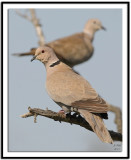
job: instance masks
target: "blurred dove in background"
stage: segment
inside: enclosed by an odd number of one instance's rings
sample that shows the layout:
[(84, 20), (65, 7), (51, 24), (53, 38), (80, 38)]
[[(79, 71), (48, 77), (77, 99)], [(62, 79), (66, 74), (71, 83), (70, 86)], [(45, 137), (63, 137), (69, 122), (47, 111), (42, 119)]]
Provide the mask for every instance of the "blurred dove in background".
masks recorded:
[[(83, 32), (74, 34), (70, 36), (53, 41), (46, 44), (44, 45), (51, 47), (55, 52), (57, 56), (61, 61), (65, 63), (71, 67), (72, 67), (75, 65), (79, 64), (88, 60), (93, 54), (94, 49), (92, 43), (92, 42), (94, 38), (95, 32), (101, 29), (105, 29), (102, 25), (100, 21), (97, 19), (92, 19), (88, 20), (84, 27)], [(36, 48), (32, 48), (30, 52), (25, 53), (21, 53), (15, 54), (13, 55), (21, 56), (34, 55), (36, 50)]]

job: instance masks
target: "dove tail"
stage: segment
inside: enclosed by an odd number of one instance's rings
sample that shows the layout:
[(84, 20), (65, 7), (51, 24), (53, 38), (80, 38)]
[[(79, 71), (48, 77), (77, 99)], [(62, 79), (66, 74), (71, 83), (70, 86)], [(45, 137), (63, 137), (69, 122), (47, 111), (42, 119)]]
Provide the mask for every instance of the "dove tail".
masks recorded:
[(88, 123), (89, 123), (93, 130), (101, 140), (102, 141), (107, 143), (111, 143), (112, 145), (113, 141), (106, 127), (105, 126), (103, 121), (101, 117), (97, 115), (91, 113), (85, 110), (81, 109), (79, 109), (79, 111), (83, 116)]

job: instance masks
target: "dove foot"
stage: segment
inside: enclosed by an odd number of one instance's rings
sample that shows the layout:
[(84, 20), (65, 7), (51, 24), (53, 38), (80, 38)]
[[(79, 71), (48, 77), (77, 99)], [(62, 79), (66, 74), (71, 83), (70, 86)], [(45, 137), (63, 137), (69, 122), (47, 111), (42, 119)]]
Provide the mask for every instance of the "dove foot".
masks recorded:
[(61, 110), (57, 113), (60, 114), (65, 114), (65, 111), (63, 110)]
[(57, 113), (59, 117), (59, 121), (61, 124), (61, 118), (66, 118), (66, 114), (65, 114), (64, 110), (61, 110)]

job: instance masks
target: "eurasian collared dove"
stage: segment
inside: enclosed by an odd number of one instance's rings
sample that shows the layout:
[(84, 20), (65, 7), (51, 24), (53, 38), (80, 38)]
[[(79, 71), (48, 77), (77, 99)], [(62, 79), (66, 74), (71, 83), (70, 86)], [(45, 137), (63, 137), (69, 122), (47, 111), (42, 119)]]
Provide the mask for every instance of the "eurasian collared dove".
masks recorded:
[(86, 80), (82, 77), (74, 72), (70, 67), (59, 60), (55, 54), (55, 53), (52, 48), (45, 46), (44, 47), (40, 47), (36, 50), (35, 55), (32, 59), (31, 62), (35, 59), (40, 60), (45, 66), (47, 74), (46, 81), (46, 89), (49, 95), (55, 103), (56, 102), (63, 109), (65, 113), (68, 113), (72, 111), (76, 112), (81, 114), (90, 125), (99, 138), (104, 142), (110, 143), (114, 143), (107, 129), (106, 128), (102, 119), (108, 119), (107, 111), (109, 110), (108, 105), (96, 92), (91, 86), (87, 80)]
[[(92, 43), (93, 39), (94, 39), (94, 35), (97, 30), (103, 29), (105, 30), (101, 23), (98, 19), (90, 19), (86, 24), (83, 30), (83, 32), (74, 34), (70, 36), (56, 40), (46, 44), (48, 46), (52, 48), (55, 52), (58, 58), (65, 63), (70, 66), (73, 67), (73, 66), (81, 63), (88, 60), (92, 55), (94, 50)], [(14, 55), (21, 56), (34, 55), (36, 50), (36, 48), (32, 48), (30, 52), (26, 53), (16, 54)]]

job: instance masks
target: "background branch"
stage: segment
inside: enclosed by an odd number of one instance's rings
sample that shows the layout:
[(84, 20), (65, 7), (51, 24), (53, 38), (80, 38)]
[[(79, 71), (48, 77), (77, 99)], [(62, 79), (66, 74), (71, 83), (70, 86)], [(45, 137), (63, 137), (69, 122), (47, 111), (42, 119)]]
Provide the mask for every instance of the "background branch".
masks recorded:
[(38, 44), (40, 45), (38, 46), (43, 46), (45, 44), (44, 35), (42, 30), (41, 25), (39, 22), (39, 20), (36, 16), (35, 9), (29, 9), (31, 17), (30, 18), (27, 14), (23, 14), (18, 10), (16, 10), (16, 13), (20, 16), (28, 20), (32, 23), (35, 28), (37, 35), (39, 39)]
[[(24, 18), (30, 21), (31, 21), (31, 18), (26, 14), (28, 13), (23, 14), (17, 9), (15, 10), (16, 12), (19, 16)], [(26, 11), (28, 11), (27, 9)]]
[(115, 115), (115, 121), (114, 122), (116, 123), (117, 127), (117, 131), (120, 133), (122, 133), (122, 116), (121, 109), (115, 106), (111, 105), (110, 106), (110, 111), (114, 113)]
[[(56, 120), (54, 121), (64, 122), (72, 124), (80, 125), (82, 127), (86, 128), (86, 129), (91, 131), (93, 132), (92, 128), (90, 126), (86, 120), (85, 122), (85, 119), (83, 117), (74, 115), (70, 115), (60, 114), (56, 112), (46, 109), (47, 110), (43, 110), (39, 108), (33, 108), (33, 109), (30, 107), (28, 107), (29, 112), (23, 115), (20, 116), (23, 118), (28, 118), (26, 117), (34, 116), (34, 121), (36, 124), (36, 116), (38, 115), (50, 118)], [(119, 133), (113, 131), (109, 131), (109, 132), (111, 136), (114, 141), (122, 141), (122, 135), (123, 134)]]

